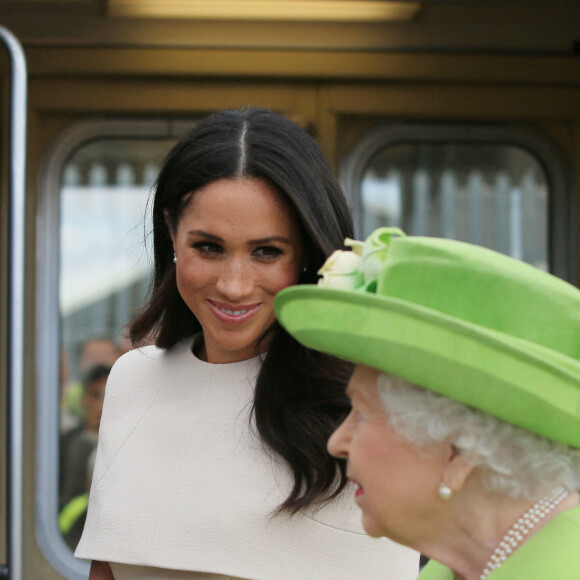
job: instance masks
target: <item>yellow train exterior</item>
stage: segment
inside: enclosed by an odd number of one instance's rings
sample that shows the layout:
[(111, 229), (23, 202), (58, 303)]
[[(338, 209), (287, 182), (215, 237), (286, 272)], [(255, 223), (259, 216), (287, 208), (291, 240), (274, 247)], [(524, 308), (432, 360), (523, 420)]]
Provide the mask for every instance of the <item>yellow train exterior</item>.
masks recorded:
[[(575, 283), (579, 280), (580, 109), (580, 10), (573, 0), (514, 0), (482, 3), (471, 0), (410, 1), (356, 0), (106, 0), (0, 0), (0, 23), (21, 43), (27, 65), (26, 154), (22, 312), (23, 335), (22, 354), (22, 445), (14, 448), (11, 319), (18, 302), (12, 294), (10, 166), (10, 60), (5, 50), (0, 57), (2, 78), (0, 232), (0, 576), (17, 580), (82, 578), (85, 569), (75, 561), (59, 530), (57, 518), (60, 373), (59, 349), (51, 343), (62, 339), (58, 268), (65, 259), (61, 244), (64, 192), (74, 195), (74, 170), (89, 172), (96, 162), (75, 156), (83, 147), (104, 138), (104, 150), (117, 140), (170, 142), (195, 119), (214, 110), (247, 106), (266, 107), (285, 114), (312, 132), (346, 186), (359, 231), (381, 223), (376, 210), (412, 229), (444, 235), (446, 225), (432, 226), (433, 217), (467, 233), (479, 228), (483, 240), (505, 239), (512, 251), (532, 261)], [(485, 159), (484, 168), (471, 175), (493, 174), (498, 183), (508, 174), (516, 181), (501, 200), (484, 183), (481, 197), (458, 186), (444, 199), (420, 187), (429, 176), (411, 165), (442, 155), (447, 161), (467, 155), (473, 164)], [(21, 488), (14, 494), (10, 469), (15, 451), (20, 453)], [(534, 207), (526, 205), (527, 174), (534, 175)], [(475, 204), (458, 226), (459, 203)], [(458, 164), (446, 178), (461, 182), (461, 170)], [(510, 209), (510, 222), (504, 231), (497, 225)], [(516, 158), (516, 170), (501, 164)], [(405, 179), (411, 186), (393, 193)], [(445, 172), (437, 165), (438, 179)]]

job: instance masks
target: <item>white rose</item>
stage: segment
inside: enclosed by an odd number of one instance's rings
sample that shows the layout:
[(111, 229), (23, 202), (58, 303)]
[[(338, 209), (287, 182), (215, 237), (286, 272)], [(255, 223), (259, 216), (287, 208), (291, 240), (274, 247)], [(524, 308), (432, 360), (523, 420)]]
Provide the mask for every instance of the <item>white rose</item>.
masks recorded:
[(352, 251), (348, 251), (336, 250), (325, 262), (318, 272), (322, 277), (318, 282), (319, 286), (323, 287), (343, 289), (356, 289), (362, 284), (363, 278), (359, 268), (361, 261), (361, 256)]

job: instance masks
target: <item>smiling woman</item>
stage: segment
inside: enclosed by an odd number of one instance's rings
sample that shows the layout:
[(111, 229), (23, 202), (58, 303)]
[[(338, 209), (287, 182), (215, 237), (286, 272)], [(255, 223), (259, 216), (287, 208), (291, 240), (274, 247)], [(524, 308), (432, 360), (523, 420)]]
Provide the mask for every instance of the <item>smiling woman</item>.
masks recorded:
[(342, 492), (347, 485), (343, 461), (326, 453), (326, 439), (350, 409), (344, 391), (352, 366), (301, 346), (275, 322), (274, 297), (287, 286), (315, 281), (318, 268), (353, 230), (346, 202), (322, 153), (306, 132), (280, 115), (261, 110), (216, 113), (199, 123), (168, 155), (157, 181), (153, 211), (155, 271), (150, 300), (131, 328), (131, 338), (137, 347), (117, 361), (108, 381), (86, 527), (76, 555), (94, 561), (90, 578), (206, 578), (346, 580), (352, 578), (410, 580), (418, 573), (418, 553), (388, 541), (374, 542), (365, 536), (356, 511)]
[(237, 362), (255, 357), (257, 343), (262, 353), (268, 347), (269, 339), (262, 340), (275, 323), (273, 300), (278, 291), (299, 281), (302, 258), (301, 234), (297, 223), (289, 218), (292, 214), (291, 208), (265, 180), (238, 178), (218, 180), (205, 186), (194, 195), (175, 230), (170, 229), (175, 253), (177, 284), (181, 296), (203, 328), (203, 339), (198, 356), (211, 363)]

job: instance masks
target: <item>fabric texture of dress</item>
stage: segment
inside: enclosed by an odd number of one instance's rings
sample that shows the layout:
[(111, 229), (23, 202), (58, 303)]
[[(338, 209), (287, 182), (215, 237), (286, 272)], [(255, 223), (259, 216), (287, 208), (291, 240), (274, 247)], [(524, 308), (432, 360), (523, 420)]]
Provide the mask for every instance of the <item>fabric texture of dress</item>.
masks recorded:
[[(580, 545), (580, 506), (560, 514), (551, 520), (533, 536), (516, 550), (504, 563), (501, 567), (491, 573), (487, 578), (493, 580), (580, 580), (580, 558), (578, 554), (578, 549)], [(454, 576), (451, 570), (438, 562), (430, 561), (425, 567), (417, 580), (454, 580)]]
[(257, 358), (237, 363), (217, 365), (200, 361), (191, 352), (191, 338), (166, 351), (151, 346), (129, 352), (116, 362), (107, 385), (97, 455), (85, 530), (75, 555), (80, 558), (175, 570), (206, 572), (255, 580), (339, 580), (348, 579), (413, 580), (418, 574), (418, 553), (387, 540), (366, 537), (360, 523), (360, 512), (348, 491), (323, 508), (303, 510), (294, 516), (272, 514), (287, 496), (292, 482), (286, 466), (264, 450), (250, 419), (254, 388), (261, 361)]

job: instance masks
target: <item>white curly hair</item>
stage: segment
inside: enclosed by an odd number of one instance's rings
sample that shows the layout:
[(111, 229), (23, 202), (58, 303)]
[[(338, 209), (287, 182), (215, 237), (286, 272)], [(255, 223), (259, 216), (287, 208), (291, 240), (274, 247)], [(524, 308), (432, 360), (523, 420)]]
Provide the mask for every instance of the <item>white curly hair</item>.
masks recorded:
[(378, 379), (377, 387), (385, 410), (396, 433), (420, 450), (449, 439), (461, 454), (472, 457), (486, 490), (516, 498), (526, 498), (533, 501), (561, 483), (571, 490), (580, 490), (580, 450), (569, 447), (562, 443), (552, 441), (458, 402), (396, 377), (382, 373)]

